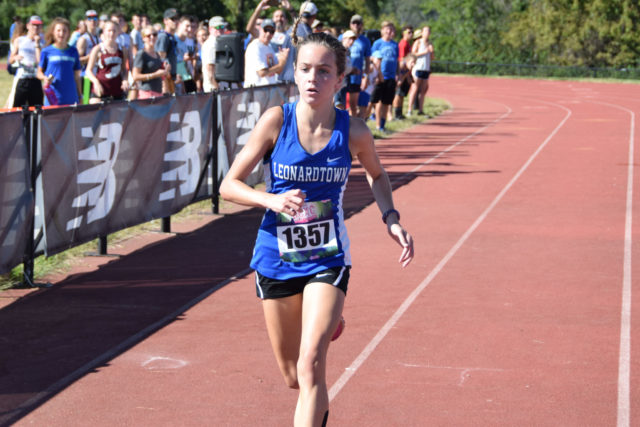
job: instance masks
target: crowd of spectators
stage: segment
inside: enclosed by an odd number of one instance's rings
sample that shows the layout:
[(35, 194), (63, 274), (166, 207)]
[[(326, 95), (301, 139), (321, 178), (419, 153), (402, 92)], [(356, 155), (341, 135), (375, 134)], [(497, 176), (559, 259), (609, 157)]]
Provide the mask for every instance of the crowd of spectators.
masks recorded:
[(17, 18), (12, 26), (9, 68), (15, 73), (14, 86), (6, 106), (94, 103), (108, 100), (141, 99), (166, 95), (213, 91), (232, 86), (258, 86), (293, 80), (295, 48), (294, 41), (314, 32), (328, 32), (342, 41), (349, 53), (343, 88), (336, 95), (334, 105), (364, 119), (374, 118), (378, 129), (384, 131), (386, 121), (404, 118), (402, 107), (405, 97), (409, 98), (408, 114), (422, 114), (434, 49), (430, 41), (430, 28), (426, 26), (414, 32), (412, 26), (404, 26), (399, 43), (395, 41), (396, 27), (391, 21), (383, 21), (376, 39), (365, 33), (363, 16), (356, 14), (351, 17), (348, 30), (342, 31), (318, 19), (319, 8), (312, 2), (304, 2), (299, 11), (294, 10), (288, 0), (260, 0), (244, 30), (247, 35), (244, 41), (244, 81), (231, 84), (216, 80), (216, 38), (235, 32), (222, 16), (215, 16), (202, 22), (196, 16), (182, 15), (172, 7), (163, 13), (163, 22), (152, 24), (146, 14), (134, 15), (128, 19), (122, 14), (100, 15), (94, 10), (86, 11), (84, 18), (72, 26), (65, 18), (55, 18), (44, 30), (44, 22), (39, 16), (30, 16), (25, 25)]

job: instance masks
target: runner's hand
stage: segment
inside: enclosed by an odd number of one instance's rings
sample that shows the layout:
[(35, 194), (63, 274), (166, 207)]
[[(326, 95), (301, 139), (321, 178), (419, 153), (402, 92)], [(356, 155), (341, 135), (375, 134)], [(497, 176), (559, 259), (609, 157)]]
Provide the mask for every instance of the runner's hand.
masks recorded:
[(406, 267), (410, 263), (413, 258), (414, 252), (413, 239), (409, 233), (401, 227), (403, 226), (396, 222), (388, 225), (388, 232), (391, 237), (402, 246), (403, 249), (398, 262), (402, 263), (402, 267)]
[(305, 193), (298, 189), (290, 190), (284, 193), (271, 195), (268, 208), (274, 211), (284, 213), (293, 216), (297, 212), (298, 212), (304, 203), (306, 197)]

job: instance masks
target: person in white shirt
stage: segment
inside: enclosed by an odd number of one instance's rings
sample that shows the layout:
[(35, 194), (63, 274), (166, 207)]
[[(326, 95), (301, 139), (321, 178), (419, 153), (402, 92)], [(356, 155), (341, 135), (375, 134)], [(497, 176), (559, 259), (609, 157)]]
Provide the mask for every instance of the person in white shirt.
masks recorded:
[(16, 62), (20, 63), (16, 75), (17, 79), (12, 107), (19, 107), (26, 105), (33, 106), (42, 104), (43, 98), (43, 93), (41, 83), (36, 76), (36, 72), (40, 56), (40, 52), (44, 45), (43, 41), (41, 40), (40, 33), (43, 23), (42, 19), (38, 15), (31, 16), (26, 26), (28, 30), (27, 34), (13, 39), (11, 53), (9, 59), (9, 64)]
[(285, 67), (290, 48), (285, 48), (276, 53), (270, 45), (270, 42), (275, 32), (275, 24), (273, 20), (269, 19), (264, 19), (261, 24), (259, 37), (250, 42), (245, 53), (245, 64), (244, 87), (268, 85), (277, 83), (277, 74), (282, 72)]
[(214, 16), (208, 21), (209, 31), (209, 36), (202, 46), (201, 52), (203, 83), (203, 92), (211, 92), (219, 89), (219, 84), (215, 77), (216, 45), (216, 41), (217, 37), (223, 34), (228, 23), (220, 16)]

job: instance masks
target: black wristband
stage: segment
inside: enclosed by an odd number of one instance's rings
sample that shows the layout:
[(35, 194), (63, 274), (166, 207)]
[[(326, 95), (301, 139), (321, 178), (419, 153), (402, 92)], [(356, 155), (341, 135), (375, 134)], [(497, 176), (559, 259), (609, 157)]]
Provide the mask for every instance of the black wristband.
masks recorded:
[(398, 221), (400, 220), (400, 216), (399, 212), (395, 209), (392, 208), (383, 213), (382, 218), (382, 222), (386, 224), (387, 223), (387, 219), (390, 214), (394, 213), (397, 215), (398, 219)]

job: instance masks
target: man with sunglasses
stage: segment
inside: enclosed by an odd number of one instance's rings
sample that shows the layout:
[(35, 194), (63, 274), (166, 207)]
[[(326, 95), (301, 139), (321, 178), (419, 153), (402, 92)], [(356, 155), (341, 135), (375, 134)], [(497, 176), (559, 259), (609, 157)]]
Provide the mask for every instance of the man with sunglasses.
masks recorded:
[(270, 44), (270, 42), (275, 32), (275, 24), (273, 20), (269, 19), (264, 19), (261, 24), (258, 38), (250, 42), (245, 53), (245, 58), (244, 87), (268, 85), (277, 83), (277, 74), (282, 72), (285, 66), (289, 50), (288, 48), (283, 49), (276, 53)]
[[(168, 8), (163, 15), (164, 30), (159, 32), (155, 45), (155, 49), (160, 58), (168, 63), (170, 67), (171, 82), (180, 83), (176, 74), (177, 64), (177, 41), (174, 34), (175, 34), (178, 24), (180, 16), (175, 8)], [(163, 90), (164, 93), (172, 93), (170, 82)]]
[(216, 38), (223, 34), (227, 26), (227, 22), (220, 16), (215, 16), (208, 20), (209, 32), (209, 36), (202, 46), (201, 52), (202, 64), (203, 88), (204, 92), (211, 92), (219, 89), (219, 84), (215, 78), (216, 44)]

